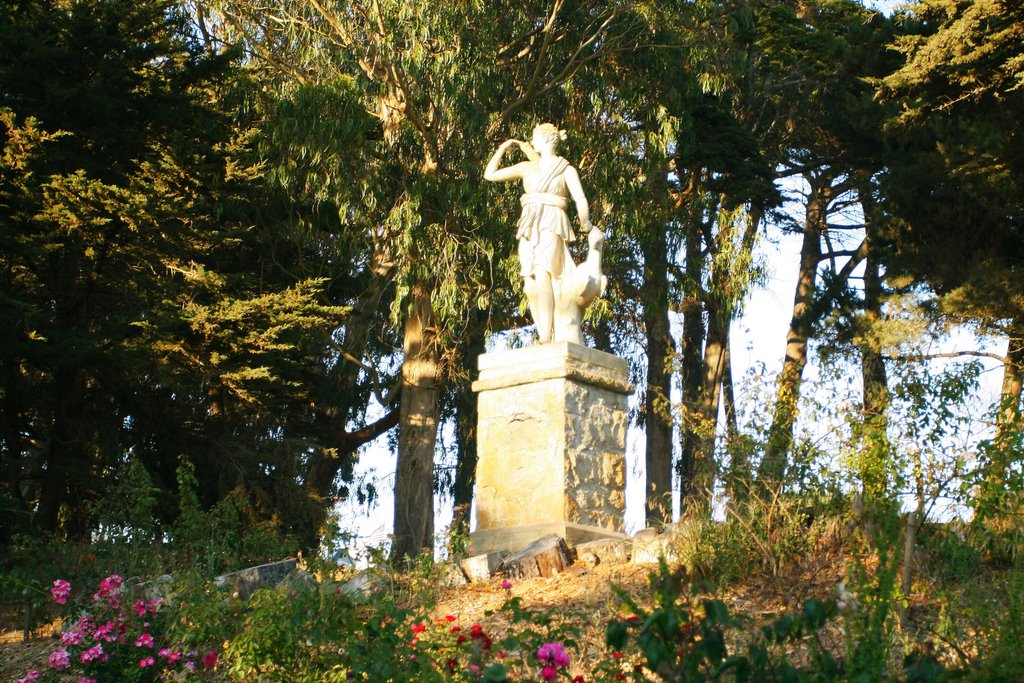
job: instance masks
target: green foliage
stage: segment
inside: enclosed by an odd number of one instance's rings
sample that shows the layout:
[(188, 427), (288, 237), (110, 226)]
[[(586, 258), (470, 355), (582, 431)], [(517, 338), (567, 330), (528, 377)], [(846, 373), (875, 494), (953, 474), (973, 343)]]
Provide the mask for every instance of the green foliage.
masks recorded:
[[(708, 598), (698, 599), (700, 591), (694, 586), (691, 595), (686, 595), (686, 584), (682, 572), (673, 572), (662, 559), (658, 572), (652, 573), (649, 580), (655, 603), (651, 610), (645, 610), (625, 592), (618, 592), (632, 616), (626, 620), (610, 622), (607, 632), (607, 643), (619, 656), (601, 666), (601, 671), (611, 680), (620, 676), (619, 665), (616, 660), (635, 646), (643, 657), (644, 668), (666, 681), (841, 681), (842, 667), (816, 636), (839, 612), (835, 604), (812, 600), (806, 602), (801, 613), (783, 616), (762, 627), (758, 635), (748, 643), (745, 654), (730, 654), (729, 635), (740, 627), (740, 622), (732, 616), (723, 601)], [(777, 646), (799, 641), (812, 637), (809, 663), (803, 667), (793, 666)], [(643, 668), (633, 672), (633, 680), (644, 680)]]
[(198, 498), (194, 467), (184, 458), (178, 468), (180, 511), (170, 534), (170, 547), (172, 555), (201, 577), (208, 578), (216, 574), (227, 572), (293, 555), (298, 549), (296, 540), (282, 533), (279, 524), (274, 518), (262, 519), (242, 490), (237, 489), (208, 509), (203, 510)]
[(1021, 496), (1024, 491), (1024, 470), (1021, 466), (1021, 455), (1024, 451), (1024, 431), (1018, 421), (1005, 426), (1006, 432), (999, 438), (983, 441), (980, 445), (976, 468), (963, 484), (966, 491), (965, 497), (974, 513), (970, 529), (974, 542), (993, 558), (1020, 567), (1024, 558), (1021, 551), (1024, 546), (1024, 521), (1020, 513), (1024, 506)]
[(294, 581), (272, 589), (260, 589), (246, 602), (230, 598), (224, 590), (203, 582), (178, 585), (175, 595), (177, 621), (172, 635), (188, 647), (200, 647), (208, 642), (224, 643), (220, 667), (227, 680), (308, 681), (501, 681), (530, 677), (538, 668), (536, 652), (543, 643), (557, 642), (574, 649), (573, 629), (562, 624), (563, 617), (550, 613), (524, 610), (519, 599), (509, 599), (502, 608), (502, 613), (514, 626), (499, 644), (479, 625), (462, 624), (451, 614), (436, 620), (429, 620), (430, 600), (418, 582), (378, 571), (372, 582), (374, 590), (358, 602), (346, 597), (334, 582)]

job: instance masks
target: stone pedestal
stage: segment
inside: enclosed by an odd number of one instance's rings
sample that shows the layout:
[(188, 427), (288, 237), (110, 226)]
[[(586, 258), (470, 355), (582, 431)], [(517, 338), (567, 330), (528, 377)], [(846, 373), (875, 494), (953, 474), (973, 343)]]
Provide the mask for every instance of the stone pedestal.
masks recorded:
[(572, 545), (601, 538), (623, 538), (625, 498), (625, 441), (627, 422), (627, 396), (631, 393), (626, 360), (570, 342), (554, 343), (486, 354), (479, 356), (480, 377), (472, 386), (478, 394), (478, 460), (476, 476), (476, 529), (471, 536), (472, 552), (483, 553), (501, 550), (516, 552), (541, 536), (555, 532)]

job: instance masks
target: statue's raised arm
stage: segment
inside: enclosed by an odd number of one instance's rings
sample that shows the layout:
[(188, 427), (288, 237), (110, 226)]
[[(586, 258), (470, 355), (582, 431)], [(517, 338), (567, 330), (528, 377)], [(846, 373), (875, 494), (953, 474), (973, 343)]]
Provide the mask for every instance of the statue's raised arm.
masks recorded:
[[(489, 181), (522, 180), (524, 193), (521, 197), (522, 209), (518, 223), (519, 255), (525, 290), (540, 342), (563, 341), (583, 342), (580, 326), (583, 311), (603, 290), (605, 281), (600, 268), (603, 234), (591, 235), (586, 263), (577, 267), (572, 260), (566, 243), (574, 241), (567, 212), (569, 196), (573, 198), (583, 233), (591, 232), (590, 209), (577, 172), (565, 159), (557, 155), (557, 145), (566, 134), (549, 122), (535, 127), (531, 143), (511, 139), (503, 142), (485, 165), (484, 178)], [(528, 159), (509, 166), (501, 167), (506, 151), (517, 144)]]

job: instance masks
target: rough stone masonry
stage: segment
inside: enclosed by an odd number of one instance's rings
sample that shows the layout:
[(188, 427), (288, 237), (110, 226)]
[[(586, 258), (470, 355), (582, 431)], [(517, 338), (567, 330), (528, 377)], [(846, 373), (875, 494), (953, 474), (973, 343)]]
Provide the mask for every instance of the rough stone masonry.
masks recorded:
[(472, 387), (478, 394), (478, 460), (476, 482), (476, 527), (471, 544), (473, 552), (517, 551), (545, 534), (556, 533), (572, 545), (600, 538), (622, 538), (625, 501), (625, 441), (627, 422), (627, 398), (631, 391), (626, 360), (570, 342), (559, 342), (485, 354), (479, 357), (480, 377)]

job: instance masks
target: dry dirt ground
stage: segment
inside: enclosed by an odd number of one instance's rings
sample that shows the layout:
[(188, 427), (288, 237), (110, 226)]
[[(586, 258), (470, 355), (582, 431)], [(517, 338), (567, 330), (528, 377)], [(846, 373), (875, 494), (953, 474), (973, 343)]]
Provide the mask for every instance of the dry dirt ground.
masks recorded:
[[(498, 611), (509, 597), (521, 597), (524, 610), (549, 610), (581, 630), (572, 673), (587, 673), (588, 665), (608, 654), (604, 641), (606, 624), (613, 619), (625, 617), (620, 600), (612, 589), (613, 584), (632, 595), (642, 605), (651, 604), (648, 576), (658, 569), (656, 565), (606, 562), (590, 568), (576, 565), (556, 577), (515, 580), (509, 589), (503, 589), (501, 577), (458, 587), (439, 589), (433, 617), (442, 618), (452, 614), (460, 625), (481, 624), (496, 642), (510, 631), (509, 614)], [(787, 567), (780, 577), (756, 576), (717, 592), (715, 596), (725, 602), (732, 613), (749, 621), (751, 629), (779, 614), (799, 610), (804, 600), (812, 597), (833, 598), (847, 560), (837, 555), (816, 557), (812, 565)], [(51, 626), (36, 633), (33, 639), (23, 643), (21, 630), (0, 631), (0, 682), (14, 681), (27, 670), (44, 662), (57, 643)], [(839, 633), (826, 634), (840, 644)]]
[[(552, 578), (536, 578), (514, 581), (509, 589), (503, 589), (500, 578), (442, 591), (433, 617), (438, 618), (453, 614), (462, 625), (480, 624), (497, 640), (510, 631), (508, 614), (498, 611), (508, 597), (521, 597), (523, 609), (551, 611), (580, 630), (576, 657), (580, 660), (580, 665), (574, 664), (572, 674), (586, 674), (592, 663), (609, 655), (604, 639), (608, 622), (629, 616), (612, 587), (616, 586), (628, 593), (643, 607), (649, 607), (653, 599), (647, 578), (658, 569), (655, 564), (604, 563), (592, 568), (573, 566), (567, 571)], [(733, 615), (748, 623), (750, 629), (786, 612), (799, 611), (804, 601), (811, 598), (835, 598), (837, 583), (842, 580), (846, 562), (841, 556), (830, 558), (818, 557), (812, 567), (792, 566), (780, 577), (756, 576), (714, 593), (714, 597), (724, 601)], [(843, 647), (838, 625), (828, 625), (824, 638), (837, 648)]]

